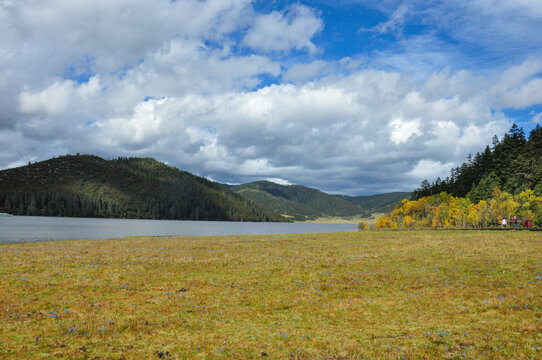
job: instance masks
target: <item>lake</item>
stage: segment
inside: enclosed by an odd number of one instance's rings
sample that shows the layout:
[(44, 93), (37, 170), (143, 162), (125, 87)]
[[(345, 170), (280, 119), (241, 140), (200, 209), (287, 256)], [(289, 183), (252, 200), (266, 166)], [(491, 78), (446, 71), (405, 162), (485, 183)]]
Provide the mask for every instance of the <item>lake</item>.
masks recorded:
[(120, 238), (130, 236), (211, 236), (234, 235), (256, 235), (302, 233), (321, 233), (351, 231), (357, 230), (357, 226), (353, 224), (325, 224), (303, 223), (260, 223), (238, 222), (198, 221), (150, 220), (115, 219), (81, 218), (15, 216), (11, 217), (0, 217), (0, 243), (25, 242), (65, 240)]

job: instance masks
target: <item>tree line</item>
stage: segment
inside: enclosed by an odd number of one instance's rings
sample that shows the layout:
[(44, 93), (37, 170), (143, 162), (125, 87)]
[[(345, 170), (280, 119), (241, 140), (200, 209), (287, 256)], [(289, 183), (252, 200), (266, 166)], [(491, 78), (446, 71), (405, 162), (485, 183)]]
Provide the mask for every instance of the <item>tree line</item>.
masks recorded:
[(437, 195), (444, 192), (456, 197), (467, 197), (473, 202), (477, 203), (481, 200), (489, 200), (493, 195), (493, 191), (497, 187), (511, 194), (516, 195), (527, 189), (532, 189), (542, 193), (542, 129), (539, 124), (531, 131), (527, 140), (524, 130), (514, 124), (501, 140), (494, 136), (492, 146), (487, 146), (483, 152), (479, 152), (474, 156), (469, 155), (466, 161), (461, 166), (451, 169), (450, 175), (444, 180), (437, 178), (432, 184), (427, 180), (423, 181), (418, 189), (412, 192), (411, 199), (416, 200), (428, 196)]
[(86, 217), (121, 218), (146, 219), (156, 219), (219, 220), (233, 218), (243, 219), (243, 214), (239, 214), (234, 211), (225, 211), (213, 202), (201, 197), (188, 195), (181, 198), (173, 198), (166, 195), (157, 195), (140, 200), (128, 200), (111, 196), (90, 196), (60, 191), (49, 191), (0, 193), (0, 205), (5, 211), (14, 215), (45, 216)]
[(389, 215), (378, 218), (375, 225), (376, 229), (389, 228), (475, 228), (485, 228), (499, 226), (503, 218), (509, 220), (517, 217), (519, 227), (523, 226), (525, 220), (529, 220), (533, 226), (542, 227), (542, 194), (538, 193), (531, 189), (524, 190), (514, 195), (496, 187), (488, 200), (473, 201), (468, 197), (456, 197), (448, 193), (443, 192), (437, 195), (425, 196), (415, 200), (404, 199)]
[(487, 145), (483, 152), (479, 152), (474, 156), (469, 155), (463, 165), (451, 169), (450, 175), (444, 180), (438, 178), (432, 183), (425, 179), (419, 188), (412, 192), (410, 200), (403, 200), (389, 215), (378, 218), (375, 228), (403, 228), (424, 227), (439, 228), (464, 227), (485, 228), (499, 225), (502, 219), (518, 218), (519, 226), (523, 225), (523, 220), (530, 220), (532, 225), (542, 226), (542, 129), (539, 124), (532, 130), (527, 139), (523, 129), (513, 124), (509, 131), (505, 133), (502, 139), (494, 136), (491, 146)]

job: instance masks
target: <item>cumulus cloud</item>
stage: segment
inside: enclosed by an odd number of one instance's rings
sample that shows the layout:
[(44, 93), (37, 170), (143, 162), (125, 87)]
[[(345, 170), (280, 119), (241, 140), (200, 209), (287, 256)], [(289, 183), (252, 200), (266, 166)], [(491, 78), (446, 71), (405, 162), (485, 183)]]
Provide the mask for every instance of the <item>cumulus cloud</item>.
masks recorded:
[(87, 101), (93, 97), (101, 90), (99, 77), (93, 77), (86, 83), (80, 85), (73, 81), (69, 80), (61, 81), (57, 80), (51, 85), (40, 91), (22, 91), (19, 95), (19, 109), (22, 114), (29, 114), (38, 113), (50, 115), (58, 115), (71, 109), (74, 103)]
[(257, 16), (251, 28), (244, 38), (243, 43), (247, 46), (260, 51), (277, 51), (304, 50), (314, 54), (318, 49), (310, 39), (323, 28), (322, 20), (316, 16), (313, 10), (303, 5), (294, 5), (285, 13), (274, 11), (269, 14)]
[[(485, 103), (475, 98), (446, 97), (433, 99), (424, 95), (412, 79), (392, 72), (365, 70), (347, 76), (333, 77), (300, 85), (276, 85), (249, 92), (237, 92), (213, 96), (191, 95), (154, 100), (142, 101), (128, 118), (110, 118), (99, 125), (84, 129), (98, 147), (112, 154), (121, 149), (158, 153), (182, 168), (194, 169), (213, 178), (236, 183), (264, 178), (292, 179), (296, 182), (330, 190), (340, 188), (351, 193), (371, 191), (375, 181), (389, 188), (415, 186), (428, 173), (427, 161), (441, 164), (438, 171), (442, 176), (442, 170), (465, 156), (466, 152), (476, 152), (488, 144), (496, 130), (505, 131), (508, 125), (506, 118), (492, 113)], [(431, 153), (431, 158), (421, 164), (420, 157)], [(381, 171), (388, 166), (394, 171)]]
[(289, 68), (287, 72), (283, 76), (283, 80), (289, 82), (302, 82), (315, 79), (321, 77), (329, 66), (327, 62), (321, 60), (318, 60), (308, 63), (295, 64)]
[(451, 168), (453, 164), (452, 162), (444, 164), (438, 161), (434, 161), (430, 159), (421, 159), (409, 173), (409, 175), (416, 179), (420, 178), (424, 178), (426, 179), (430, 178), (435, 179), (439, 177), (443, 178), (448, 175)]
[[(325, 49), (313, 39), (325, 28), (319, 11), (300, 4), (262, 14), (256, 11), (249, 0), (108, 1), (21, 0), (0, 2), (0, 109), (0, 141), (6, 150), (0, 154), (0, 169), (69, 152), (93, 153), (104, 156), (153, 156), (175, 166), (222, 182), (239, 183), (266, 178), (282, 184), (298, 183), (333, 192), (359, 194), (412, 189), (425, 177), (445, 176), (451, 165), (462, 162), (467, 153), (479, 151), (511, 125), (500, 110), (505, 107), (520, 108), (540, 103), (542, 65), (536, 56), (518, 61), (503, 72), (478, 74), (451, 66), (437, 67), (454, 57), (441, 51), (428, 52), (427, 37), (417, 38), (415, 51), (408, 54), (392, 54), (384, 64), (385, 51), (371, 59), (359, 54), (337, 59), (317, 58)], [(394, 4), (395, 13), (381, 31), (397, 31), (412, 14), (419, 14), (419, 6), (414, 1)], [(536, 13), (536, 4), (523, 0), (520, 4)], [(419, 66), (405, 72), (406, 65)], [(540, 121), (539, 114), (533, 114), (533, 121)], [(401, 45), (414, 44), (410, 39)]]
[(518, 108), (527, 107), (535, 104), (542, 103), (542, 79), (539, 74), (542, 73), (542, 60), (535, 58), (528, 58), (519, 65), (511, 66), (499, 76), (497, 81), (491, 86), (490, 91), (496, 98), (497, 104), (502, 107), (509, 107)]
[(392, 142), (397, 145), (404, 143), (412, 136), (415, 135), (421, 136), (422, 134), (419, 129), (420, 127), (420, 120), (416, 119), (411, 121), (404, 121), (400, 119), (395, 119), (388, 124), (391, 129), (391, 133), (390, 137)]

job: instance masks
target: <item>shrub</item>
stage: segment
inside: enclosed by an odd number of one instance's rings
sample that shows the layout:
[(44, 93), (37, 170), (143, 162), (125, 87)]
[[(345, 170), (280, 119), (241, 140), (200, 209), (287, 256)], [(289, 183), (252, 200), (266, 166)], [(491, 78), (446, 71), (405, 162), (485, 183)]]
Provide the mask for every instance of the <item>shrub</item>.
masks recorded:
[(383, 216), (385, 217), (379, 217), (376, 222), (375, 224), (375, 228), (378, 229), (395, 228), (397, 225), (393, 223), (389, 217), (387, 216)]
[(369, 225), (366, 222), (362, 221), (358, 223), (358, 230), (365, 230), (369, 229)]

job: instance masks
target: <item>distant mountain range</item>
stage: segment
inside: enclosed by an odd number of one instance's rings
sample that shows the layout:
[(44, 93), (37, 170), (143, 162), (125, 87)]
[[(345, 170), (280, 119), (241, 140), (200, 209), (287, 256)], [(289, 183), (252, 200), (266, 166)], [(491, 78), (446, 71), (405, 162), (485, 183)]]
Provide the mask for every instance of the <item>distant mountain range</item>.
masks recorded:
[(359, 206), (334, 196), (325, 193), (318, 190), (298, 185), (280, 185), (267, 181), (258, 181), (232, 187), (233, 190), (244, 197), (273, 211), (280, 214), (291, 216), (296, 220), (312, 219), (324, 216), (352, 216), (364, 212)]
[(107, 160), (91, 155), (67, 155), (21, 167), (0, 171), (0, 210), (17, 215), (69, 216), (155, 219), (254, 221), (276, 221), (307, 220), (322, 217), (339, 217), (368, 216), (373, 213), (387, 212), (403, 199), (411, 197), (409, 193), (393, 193), (370, 196), (356, 196), (330, 195), (318, 190), (298, 185), (280, 185), (267, 181), (260, 181), (234, 186), (229, 186), (210, 181), (149, 158), (122, 158)]
[(376, 213), (387, 213), (394, 209), (396, 205), (404, 199), (409, 199), (412, 193), (406, 192), (390, 192), (392, 193), (387, 193), (368, 196), (354, 196), (336, 195), (337, 197), (350, 202), (360, 207), (366, 212), (371, 214)]
[(357, 196), (331, 195), (315, 189), (298, 185), (281, 185), (267, 181), (258, 181), (231, 187), (234, 191), (252, 201), (277, 213), (291, 217), (295, 220), (305, 220), (331, 216), (331, 217), (368, 216), (374, 213), (388, 212), (403, 199), (410, 197), (410, 193), (401, 192), (368, 196)]

